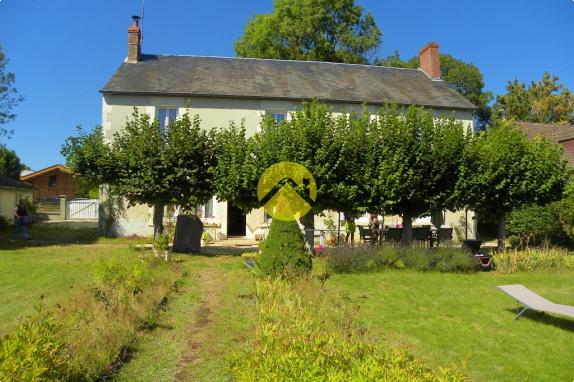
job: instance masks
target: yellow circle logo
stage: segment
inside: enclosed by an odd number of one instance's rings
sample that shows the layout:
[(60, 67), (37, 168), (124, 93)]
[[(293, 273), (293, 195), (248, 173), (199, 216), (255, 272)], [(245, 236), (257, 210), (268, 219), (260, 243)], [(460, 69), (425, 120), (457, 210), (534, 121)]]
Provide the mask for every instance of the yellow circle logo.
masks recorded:
[(275, 164), (266, 169), (260, 178), (258, 183), (257, 192), (258, 199), (263, 205), (265, 211), (274, 218), (285, 221), (296, 220), (307, 214), (311, 209), (311, 204), (316, 200), (317, 190), (315, 181), (311, 173), (307, 168), (300, 164), (293, 162), (284, 161)]

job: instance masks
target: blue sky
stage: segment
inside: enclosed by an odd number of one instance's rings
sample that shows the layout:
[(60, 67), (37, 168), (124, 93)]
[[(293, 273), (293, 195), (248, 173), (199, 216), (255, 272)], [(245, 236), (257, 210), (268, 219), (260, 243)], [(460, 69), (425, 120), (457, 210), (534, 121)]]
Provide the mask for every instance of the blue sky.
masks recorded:
[[(126, 57), (127, 31), (132, 15), (140, 12), (141, 0), (100, 0), (96, 1), (60, 0), (0, 0), (0, 43), (10, 60), (8, 69), (16, 74), (16, 86), (26, 99), (16, 110), (19, 117), (7, 127), (15, 130), (13, 137), (4, 142), (16, 152), (24, 162), (36, 170), (64, 161), (59, 152), (65, 137), (74, 134), (77, 123), (89, 129), (101, 122), (101, 96), (98, 91)], [(444, 0), (426, 1), (404, 0), (356, 0), (371, 12), (383, 33), (382, 47), (378, 54), (385, 56), (398, 49), (403, 57), (412, 57), (427, 41), (438, 41), (443, 52), (476, 64), (484, 74), (487, 89), (497, 93), (503, 92), (507, 81), (515, 78), (527, 82), (539, 79), (545, 71), (557, 74), (566, 86), (574, 91), (574, 0)], [(145, 0), (144, 41), (143, 52), (155, 53), (233, 56), (233, 43), (241, 34), (248, 19), (254, 14), (272, 11), (272, 0), (231, 1)]]

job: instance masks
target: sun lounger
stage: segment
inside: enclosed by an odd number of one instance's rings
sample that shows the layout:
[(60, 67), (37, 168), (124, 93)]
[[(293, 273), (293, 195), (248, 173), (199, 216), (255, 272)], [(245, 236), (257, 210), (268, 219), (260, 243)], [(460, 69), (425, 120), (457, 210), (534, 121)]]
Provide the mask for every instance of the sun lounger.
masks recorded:
[(512, 285), (508, 285), (498, 286), (496, 287), (515, 299), (520, 303), (524, 305), (523, 309), (518, 308), (517, 312), (516, 321), (528, 309), (549, 313), (552, 313), (573, 318), (574, 318), (574, 306), (565, 305), (553, 303), (537, 294), (520, 284), (516, 284)]

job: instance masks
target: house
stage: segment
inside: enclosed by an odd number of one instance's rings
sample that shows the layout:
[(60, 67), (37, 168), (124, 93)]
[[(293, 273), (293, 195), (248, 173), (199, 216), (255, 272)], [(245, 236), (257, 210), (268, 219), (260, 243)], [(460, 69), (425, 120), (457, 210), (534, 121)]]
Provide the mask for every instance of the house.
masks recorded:
[[(141, 34), (138, 17), (133, 17), (133, 24), (128, 29), (128, 56), (100, 91), (102, 95), (102, 125), (105, 140), (113, 140), (113, 134), (121, 129), (135, 106), (142, 113), (148, 113), (164, 126), (183, 112), (199, 115), (205, 128), (227, 126), (231, 120), (237, 123), (244, 121), (248, 135), (256, 134), (262, 117), (270, 115), (277, 120), (289, 119), (292, 112), (300, 108), (303, 101), (313, 99), (326, 103), (337, 113), (360, 112), (363, 105), (374, 115), (381, 106), (389, 103), (424, 106), (431, 109), (438, 116), (452, 114), (470, 128), (474, 127), (473, 119), (475, 106), (440, 79), (439, 47), (437, 43), (429, 43), (420, 50), (421, 68), (408, 69), (324, 62), (197, 56), (141, 54)], [(208, 222), (220, 224), (220, 232), (230, 235), (253, 237), (267, 220), (263, 209), (255, 210), (245, 216), (229, 202), (217, 202), (214, 197), (204, 208), (203, 215)], [(128, 210), (125, 218), (116, 223), (117, 233), (124, 235), (151, 235), (151, 209), (146, 206), (137, 206)], [(449, 219), (458, 222), (459, 215), (452, 215)]]
[(21, 199), (27, 199), (31, 202), (33, 198), (34, 187), (29, 184), (17, 180), (2, 176), (0, 176), (0, 216), (11, 222), (14, 216), (14, 210)]
[(74, 198), (80, 189), (69, 168), (59, 164), (57, 164), (38, 171), (32, 172), (20, 177), (21, 181), (25, 182), (35, 187), (33, 199), (34, 202), (40, 202), (60, 197), (60, 196), (64, 195), (70, 198)]
[(574, 169), (574, 125), (561, 125), (540, 123), (522, 122), (516, 122), (515, 125), (525, 132), (530, 139), (537, 137), (547, 138), (549, 140), (562, 146), (566, 160), (567, 160), (569, 165)]

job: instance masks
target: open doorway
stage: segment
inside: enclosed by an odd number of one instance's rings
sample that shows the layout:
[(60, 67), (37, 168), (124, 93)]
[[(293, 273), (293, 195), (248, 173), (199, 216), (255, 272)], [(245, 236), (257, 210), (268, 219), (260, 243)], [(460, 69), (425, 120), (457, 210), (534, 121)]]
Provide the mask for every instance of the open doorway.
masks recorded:
[(246, 217), (244, 213), (238, 208), (232, 205), (229, 201), (227, 204), (227, 236), (246, 236)]

